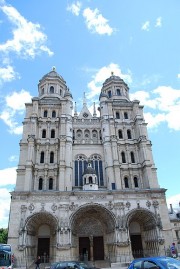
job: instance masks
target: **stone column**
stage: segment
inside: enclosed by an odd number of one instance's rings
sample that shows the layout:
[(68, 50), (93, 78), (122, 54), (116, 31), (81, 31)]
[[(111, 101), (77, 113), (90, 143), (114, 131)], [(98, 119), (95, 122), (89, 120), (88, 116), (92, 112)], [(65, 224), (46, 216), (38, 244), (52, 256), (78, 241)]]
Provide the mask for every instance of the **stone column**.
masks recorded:
[(90, 260), (93, 261), (94, 261), (93, 250), (93, 236), (91, 235), (89, 236), (90, 244)]

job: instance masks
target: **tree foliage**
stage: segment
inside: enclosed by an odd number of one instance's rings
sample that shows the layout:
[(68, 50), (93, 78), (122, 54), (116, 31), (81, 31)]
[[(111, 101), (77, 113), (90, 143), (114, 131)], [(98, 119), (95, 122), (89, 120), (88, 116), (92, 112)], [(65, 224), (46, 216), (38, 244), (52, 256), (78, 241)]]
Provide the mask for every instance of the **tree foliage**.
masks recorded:
[(0, 243), (2, 243), (7, 244), (8, 234), (8, 229), (0, 228)]

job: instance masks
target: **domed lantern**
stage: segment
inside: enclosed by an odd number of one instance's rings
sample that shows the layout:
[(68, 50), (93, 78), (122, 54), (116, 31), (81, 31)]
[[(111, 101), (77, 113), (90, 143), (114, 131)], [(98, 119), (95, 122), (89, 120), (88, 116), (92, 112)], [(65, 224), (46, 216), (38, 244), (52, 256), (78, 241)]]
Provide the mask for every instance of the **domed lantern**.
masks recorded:
[(92, 168), (92, 166), (91, 161), (88, 161), (88, 165), (83, 174), (83, 190), (98, 190), (98, 185), (97, 174), (94, 168)]

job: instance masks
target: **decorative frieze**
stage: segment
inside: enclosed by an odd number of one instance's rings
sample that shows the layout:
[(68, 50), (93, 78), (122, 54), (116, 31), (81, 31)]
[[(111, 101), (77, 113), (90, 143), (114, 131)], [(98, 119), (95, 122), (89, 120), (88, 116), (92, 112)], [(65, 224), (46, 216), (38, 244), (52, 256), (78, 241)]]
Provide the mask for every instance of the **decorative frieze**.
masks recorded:
[(149, 209), (151, 206), (151, 202), (149, 201), (148, 202), (147, 200), (146, 205)]

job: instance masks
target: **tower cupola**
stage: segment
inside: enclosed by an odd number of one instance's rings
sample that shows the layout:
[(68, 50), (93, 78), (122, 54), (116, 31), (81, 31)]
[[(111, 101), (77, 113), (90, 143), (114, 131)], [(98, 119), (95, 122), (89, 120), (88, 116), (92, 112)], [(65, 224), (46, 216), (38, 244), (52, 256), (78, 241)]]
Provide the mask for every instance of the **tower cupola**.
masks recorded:
[(118, 76), (115, 76), (113, 72), (112, 72), (110, 77), (106, 79), (101, 90), (100, 96), (99, 98), (101, 102), (103, 98), (104, 99), (109, 99), (111, 100), (116, 99), (120, 100), (122, 100), (120, 99), (129, 101), (129, 89), (128, 85), (124, 82), (125, 81)]
[(88, 161), (88, 165), (83, 174), (83, 190), (98, 190), (98, 186), (97, 175), (95, 169), (92, 167), (91, 162), (92, 161)]
[(39, 80), (38, 88), (40, 98), (47, 97), (57, 97), (62, 98), (68, 96), (72, 97), (72, 96), (66, 84), (66, 82), (63, 78), (63, 77), (58, 74), (55, 67), (53, 67), (51, 71), (42, 77), (43, 78)]

